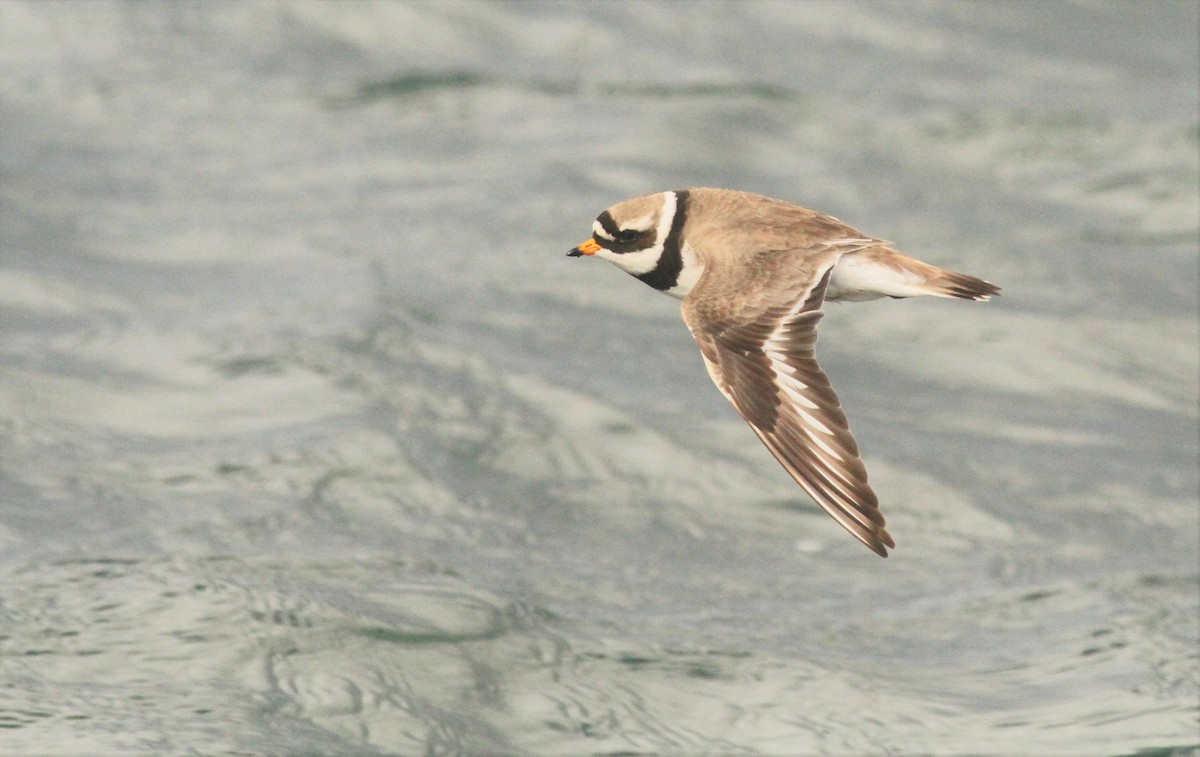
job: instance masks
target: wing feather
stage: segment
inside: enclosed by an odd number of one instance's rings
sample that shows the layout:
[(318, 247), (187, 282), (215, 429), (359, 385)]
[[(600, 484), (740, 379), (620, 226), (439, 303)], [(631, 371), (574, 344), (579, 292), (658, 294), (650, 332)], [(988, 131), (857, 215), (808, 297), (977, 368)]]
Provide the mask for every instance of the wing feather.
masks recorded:
[(830, 256), (800, 292), (782, 304), (768, 303), (749, 312), (739, 311), (722, 319), (715, 319), (684, 301), (683, 316), (700, 347), (710, 376), (788, 473), (844, 528), (882, 557), (887, 557), (887, 548), (895, 546), (868, 480), (856, 443), (835, 392), (815, 357), (815, 346), (825, 290), (837, 256)]

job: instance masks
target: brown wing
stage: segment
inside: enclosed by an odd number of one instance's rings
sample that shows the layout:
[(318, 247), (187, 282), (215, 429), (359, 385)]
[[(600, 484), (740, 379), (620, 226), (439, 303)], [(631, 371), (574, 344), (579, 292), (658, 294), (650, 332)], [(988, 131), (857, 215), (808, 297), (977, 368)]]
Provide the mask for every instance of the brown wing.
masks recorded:
[(824, 371), (817, 364), (814, 351), (824, 294), (836, 256), (791, 303), (760, 308), (750, 320), (706, 318), (695, 305), (683, 304), (684, 319), (700, 347), (712, 379), (791, 476), (842, 526), (883, 558), (895, 544), (888, 532), (844, 413)]

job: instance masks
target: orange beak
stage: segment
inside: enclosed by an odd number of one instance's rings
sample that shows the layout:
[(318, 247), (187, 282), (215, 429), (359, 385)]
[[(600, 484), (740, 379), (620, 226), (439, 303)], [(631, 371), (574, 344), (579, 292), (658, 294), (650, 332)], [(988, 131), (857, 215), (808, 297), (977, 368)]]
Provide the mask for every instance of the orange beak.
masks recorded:
[(593, 237), (589, 239), (572, 249), (566, 254), (569, 256), (592, 255), (602, 248)]

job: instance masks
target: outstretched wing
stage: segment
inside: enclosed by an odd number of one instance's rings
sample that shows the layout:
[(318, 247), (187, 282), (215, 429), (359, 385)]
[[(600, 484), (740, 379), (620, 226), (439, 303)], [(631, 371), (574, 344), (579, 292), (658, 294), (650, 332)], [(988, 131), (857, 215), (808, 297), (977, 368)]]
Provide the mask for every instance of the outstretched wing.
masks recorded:
[(772, 305), (769, 301), (748, 313), (734, 311), (727, 317), (714, 317), (711, 312), (699, 313), (694, 299), (683, 304), (684, 319), (700, 347), (712, 379), (791, 476), (842, 526), (883, 558), (895, 544), (888, 532), (844, 413), (824, 371), (816, 362), (814, 351), (826, 286), (837, 255), (832, 255), (809, 278), (809, 285), (788, 303)]

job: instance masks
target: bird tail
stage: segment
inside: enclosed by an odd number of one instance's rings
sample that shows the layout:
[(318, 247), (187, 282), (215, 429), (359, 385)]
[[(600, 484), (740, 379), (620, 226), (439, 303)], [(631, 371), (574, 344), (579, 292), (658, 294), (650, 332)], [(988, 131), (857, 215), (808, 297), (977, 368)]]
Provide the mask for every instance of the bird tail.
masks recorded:
[(944, 297), (983, 301), (989, 300), (993, 296), (997, 296), (1000, 291), (1000, 287), (981, 279), (969, 275), (938, 268), (937, 275), (927, 279), (925, 283), (927, 294)]
[(934, 296), (972, 300), (987, 300), (1001, 292), (999, 287), (979, 278), (940, 268), (908, 256), (886, 247), (876, 247), (846, 254), (839, 260), (833, 271), (827, 296), (831, 300), (862, 300), (880, 297), (902, 298), (918, 296)]

